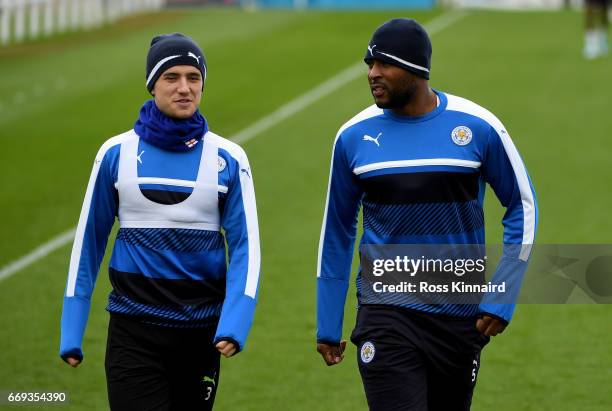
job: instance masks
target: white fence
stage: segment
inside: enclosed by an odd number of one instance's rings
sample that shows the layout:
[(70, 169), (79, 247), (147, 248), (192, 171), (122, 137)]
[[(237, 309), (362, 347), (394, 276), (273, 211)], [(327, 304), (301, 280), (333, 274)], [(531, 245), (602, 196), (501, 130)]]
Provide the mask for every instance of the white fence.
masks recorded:
[(165, 5), (166, 0), (0, 0), (0, 44), (4, 45), (14, 42), (21, 42), (27, 39), (33, 39), (49, 36), (54, 33), (59, 33), (71, 30), (96, 28), (107, 22), (112, 22), (124, 16), (145, 11), (158, 10)]

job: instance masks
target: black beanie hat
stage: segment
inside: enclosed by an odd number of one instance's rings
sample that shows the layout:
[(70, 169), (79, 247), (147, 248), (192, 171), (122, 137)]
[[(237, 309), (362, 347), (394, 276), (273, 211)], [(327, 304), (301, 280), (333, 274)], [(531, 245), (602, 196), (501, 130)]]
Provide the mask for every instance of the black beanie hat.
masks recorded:
[(428, 35), (421, 25), (412, 19), (400, 18), (390, 20), (382, 25), (375, 31), (369, 44), (364, 59), (366, 63), (375, 59), (400, 67), (426, 79), (429, 79), (429, 74), (432, 50), (431, 42)]
[(179, 65), (190, 65), (200, 70), (203, 81), (206, 77), (206, 63), (204, 54), (200, 48), (193, 39), (180, 33), (173, 33), (155, 36), (152, 40), (150, 48), (147, 56), (146, 75), (146, 86), (150, 93), (153, 90), (155, 83), (162, 73), (171, 67)]

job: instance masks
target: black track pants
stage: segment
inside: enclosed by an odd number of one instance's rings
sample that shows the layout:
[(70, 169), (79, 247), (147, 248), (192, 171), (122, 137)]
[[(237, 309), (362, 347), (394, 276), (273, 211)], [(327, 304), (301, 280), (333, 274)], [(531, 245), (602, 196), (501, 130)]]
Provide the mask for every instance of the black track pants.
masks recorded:
[(105, 365), (110, 408), (114, 411), (177, 410), (212, 410), (219, 379), (220, 355), (213, 345), (214, 329), (192, 329), (164, 327), (142, 323), (121, 315), (111, 314), (108, 335)]

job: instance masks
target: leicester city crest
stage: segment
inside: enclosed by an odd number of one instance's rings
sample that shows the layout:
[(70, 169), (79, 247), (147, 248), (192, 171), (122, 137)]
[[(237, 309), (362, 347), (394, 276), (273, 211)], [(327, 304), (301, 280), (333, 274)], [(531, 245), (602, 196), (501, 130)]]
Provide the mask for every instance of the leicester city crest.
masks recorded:
[(373, 343), (368, 341), (364, 343), (361, 347), (360, 354), (361, 359), (363, 363), (368, 363), (372, 361), (375, 355), (375, 348), (373, 344)]
[(460, 146), (468, 145), (472, 139), (472, 133), (471, 129), (466, 126), (459, 126), (454, 128), (451, 133), (451, 137), (454, 143)]
[(218, 168), (218, 172), (219, 172), (223, 171), (226, 167), (226, 161), (223, 157), (219, 156), (217, 158)]

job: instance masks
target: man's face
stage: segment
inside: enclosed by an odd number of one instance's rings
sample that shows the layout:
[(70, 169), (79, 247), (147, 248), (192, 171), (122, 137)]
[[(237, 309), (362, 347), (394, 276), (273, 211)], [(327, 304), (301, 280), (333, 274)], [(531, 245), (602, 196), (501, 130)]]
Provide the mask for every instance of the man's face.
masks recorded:
[(373, 59), (368, 61), (368, 79), (373, 97), (377, 106), (384, 109), (395, 109), (404, 107), (408, 104), (414, 95), (417, 87), (416, 82), (415, 75), (399, 67), (389, 64), (385, 62)]
[(153, 93), (156, 105), (163, 113), (170, 117), (178, 119), (185, 119), (191, 117), (199, 106), (201, 100), (203, 81), (200, 71), (195, 67), (187, 65), (179, 65), (167, 69), (159, 78), (156, 82), (153, 89)]

